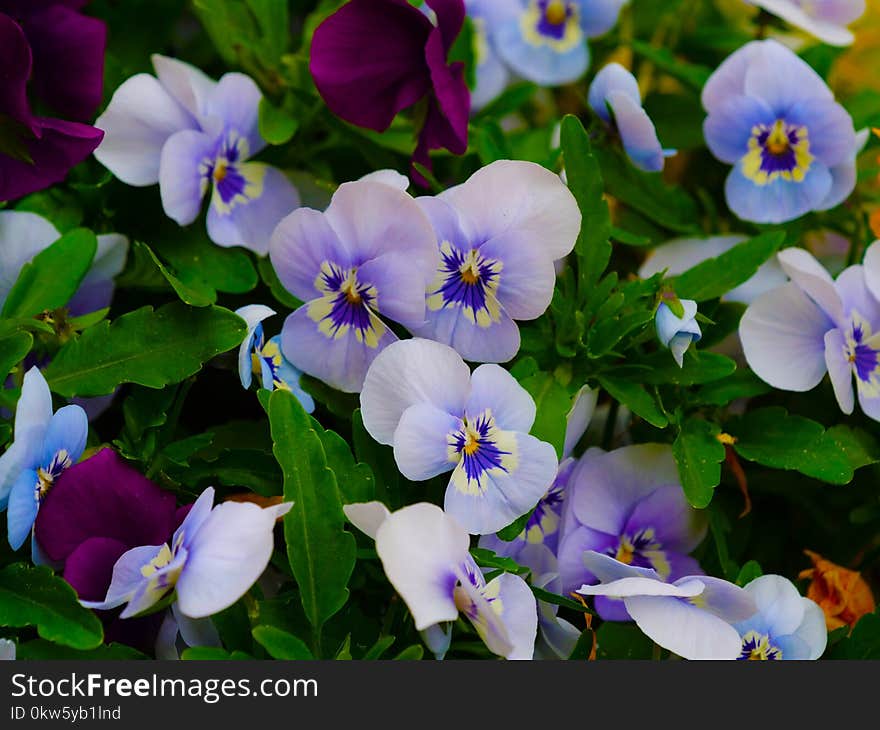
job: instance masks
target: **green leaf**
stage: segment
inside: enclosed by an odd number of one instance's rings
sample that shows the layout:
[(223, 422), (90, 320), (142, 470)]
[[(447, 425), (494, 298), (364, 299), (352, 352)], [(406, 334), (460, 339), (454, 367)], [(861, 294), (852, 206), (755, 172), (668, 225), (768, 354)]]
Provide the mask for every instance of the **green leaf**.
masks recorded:
[(669, 422), (666, 416), (660, 408), (655, 398), (639, 385), (635, 383), (615, 377), (607, 376), (600, 376), (599, 381), (603, 388), (613, 397), (622, 404), (626, 406), (635, 414), (657, 428), (665, 428)]
[(590, 329), (587, 339), (587, 345), (588, 355), (592, 358), (599, 358), (609, 353), (618, 343), (635, 330), (645, 327), (655, 317), (652, 311), (646, 309), (641, 311), (617, 313), (600, 321)]
[(50, 311), (66, 305), (76, 292), (90, 268), (97, 249), (97, 239), (90, 230), (79, 228), (64, 234), (50, 246), (42, 251), (22, 268), (17, 280), (7, 296), (2, 312), (2, 317), (31, 317), (45, 311)]
[(414, 661), (421, 660), (424, 655), (424, 648), (420, 645), (413, 645), (408, 647), (395, 656), (393, 660), (406, 661)]
[(598, 281), (608, 265), (612, 250), (610, 239), (612, 226), (608, 204), (604, 197), (603, 178), (599, 164), (593, 153), (587, 133), (579, 119), (569, 114), (564, 117), (561, 124), (561, 140), (568, 186), (577, 201), (582, 217), (581, 229), (574, 250), (578, 263), (579, 284), (578, 289), (583, 296), (587, 295), (591, 286)]
[(532, 513), (531, 510), (518, 518), (510, 524), (500, 530), (496, 533), (499, 539), (506, 542), (514, 541), (523, 531)]
[(286, 109), (274, 105), (264, 96), (260, 101), (258, 122), (260, 135), (271, 145), (284, 145), (292, 139), (298, 129), (299, 123)]
[(631, 44), (633, 49), (637, 54), (650, 61), (667, 74), (689, 86), (693, 90), (699, 93), (712, 72), (712, 68), (687, 62), (675, 56), (667, 47), (657, 47), (636, 39), (632, 39)]
[(477, 547), (471, 549), (471, 553), (475, 561), (480, 567), (500, 570), (518, 575), (522, 575), (528, 573), (530, 569), (519, 564), (511, 558), (496, 555), (492, 550)]
[(721, 476), (720, 463), (725, 459), (725, 447), (716, 439), (721, 429), (716, 425), (697, 418), (691, 418), (685, 422), (673, 444), (672, 449), (686, 498), (693, 507), (701, 509), (705, 507), (711, 502), (714, 490), (720, 482)]
[(4, 381), (11, 370), (27, 356), (33, 344), (33, 337), (28, 333), (20, 332), (7, 337), (0, 339), (0, 385)]
[(379, 660), (385, 652), (392, 646), (395, 641), (396, 637), (392, 636), (380, 636), (372, 647), (366, 652), (362, 658), (362, 660)]
[(284, 497), (295, 504), (283, 521), (289, 561), (300, 590), (304, 611), (314, 630), (312, 650), (319, 659), (321, 652), (320, 644), (321, 628), (326, 621), (341, 609), (348, 599), (347, 583), (355, 565), (356, 549), (354, 537), (344, 530), (345, 520), (336, 479), (328, 466), (321, 440), (312, 425), (312, 421), (292, 393), (282, 390), (272, 392), (269, 404), (269, 414), (275, 455), (284, 473)]
[[(770, 391), (771, 387), (757, 377), (751, 370), (739, 369), (729, 376), (711, 383), (701, 388), (697, 396), (700, 402), (708, 405), (725, 406), (735, 399), (753, 397), (765, 394)], [(709, 353), (701, 352), (699, 359), (700, 363)], [(693, 362), (693, 358), (687, 358), (685, 363)]]
[(93, 612), (81, 606), (72, 587), (46, 567), (37, 567), (15, 562), (0, 571), (0, 626), (15, 627), (36, 626), (39, 634), (44, 639), (76, 649), (89, 650), (99, 646), (103, 640), (102, 624)]
[(356, 463), (347, 442), (340, 436), (334, 432), (321, 429), (317, 431), (322, 443), (327, 461), (335, 475), (338, 487), (345, 504), (372, 501), (375, 497), (375, 481), (370, 467), (362, 463)]
[(739, 586), (745, 586), (753, 580), (763, 575), (763, 574), (760, 564), (754, 560), (749, 560), (741, 568), (735, 582)]
[(238, 346), (244, 338), (247, 326), (238, 315), (222, 307), (191, 308), (176, 301), (155, 311), (148, 306), (123, 315), (112, 323), (105, 321), (87, 330), (77, 339), (70, 342), (61, 349), (44, 372), (46, 378), (54, 392), (67, 397), (104, 395), (113, 392), (120, 384), (130, 382), (154, 388), (181, 381), (199, 371), (203, 364), (218, 354)]
[(720, 297), (751, 278), (757, 271), (778, 249), (785, 239), (785, 231), (770, 231), (743, 242), (717, 257), (704, 261), (671, 280), (671, 285), (681, 299), (692, 299), (699, 302)]
[(842, 454), (846, 456), (853, 470), (876, 463), (880, 463), (880, 446), (870, 434), (860, 429), (840, 424), (829, 428), (826, 432), (826, 438), (835, 443)]
[(875, 660), (880, 659), (880, 614), (872, 613), (861, 617), (849, 636), (838, 642), (831, 650), (830, 658), (835, 659), (864, 660)]
[(215, 647), (191, 647), (184, 650), (181, 654), (181, 660), (194, 661), (201, 661), (212, 660), (221, 661), (236, 660), (243, 661), (252, 660), (256, 658), (242, 651), (235, 651), (229, 652), (224, 649)]
[(262, 625), (253, 628), (252, 633), (255, 640), (264, 647), (272, 658), (280, 660), (310, 660), (315, 658), (305, 643), (294, 635), (273, 626)]
[[(630, 378), (645, 384), (660, 385), (666, 384), (687, 386), (712, 382), (728, 377), (736, 371), (736, 362), (730, 358), (717, 353), (702, 351), (696, 356), (692, 353), (684, 358), (682, 368), (677, 365), (669, 352), (664, 349), (637, 361), (632, 364), (637, 367)], [(623, 366), (619, 369), (617, 375), (627, 371)]]
[(597, 659), (606, 660), (646, 660), (651, 658), (653, 649), (653, 642), (641, 632), (640, 628), (630, 623), (604, 622), (597, 631)]
[(527, 390), (535, 402), (537, 409), (535, 421), (530, 432), (533, 436), (554, 446), (557, 456), (561, 459), (564, 446), (566, 426), (566, 416), (571, 407), (571, 397), (566, 388), (561, 385), (551, 373), (540, 372), (519, 382)]
[(575, 644), (575, 645), (567, 659), (571, 661), (586, 661), (590, 659), (595, 639), (595, 634), (589, 629), (582, 632)]
[(37, 639), (18, 644), (16, 658), (22, 660), (96, 660), (100, 661), (113, 660), (146, 660), (150, 657), (131, 647), (123, 644), (115, 643), (101, 645), (94, 649), (86, 650), (74, 649), (41, 639)]
[(828, 435), (821, 424), (803, 417), (789, 414), (781, 406), (755, 410), (728, 425), (727, 429), (737, 440), (733, 447), (739, 455), (746, 459), (774, 468), (798, 471), (803, 474), (833, 484), (847, 484), (853, 479), (853, 467), (847, 454), (843, 452), (835, 439), (835, 435), (840, 436), (840, 432)]
[(186, 283), (176, 276), (158, 257), (147, 245), (137, 241), (133, 244), (135, 249), (141, 249), (153, 262), (159, 271), (172, 287), (184, 303), (197, 307), (204, 307), (215, 303), (217, 298), (217, 292), (199, 277), (190, 278), (190, 283)]

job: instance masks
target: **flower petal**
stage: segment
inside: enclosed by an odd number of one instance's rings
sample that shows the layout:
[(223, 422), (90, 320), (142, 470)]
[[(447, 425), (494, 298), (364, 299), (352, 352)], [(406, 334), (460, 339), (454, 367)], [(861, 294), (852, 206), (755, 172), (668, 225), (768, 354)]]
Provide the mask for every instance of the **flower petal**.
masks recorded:
[(27, 540), (31, 532), (39, 507), (39, 502), (35, 493), (38, 486), (39, 477), (33, 469), (25, 469), (19, 473), (10, 490), (7, 508), (7, 523), (8, 541), (13, 550), (18, 550)]
[(376, 501), (343, 505), (343, 511), (350, 522), (362, 532), (374, 540), (380, 526), (391, 514), (383, 503)]
[(207, 166), (213, 163), (215, 143), (214, 139), (200, 131), (192, 130), (183, 130), (172, 135), (162, 147), (159, 170), (159, 180), (162, 203), (165, 214), (182, 226), (189, 225), (198, 217), (204, 196), (208, 186)]
[(479, 414), (487, 409), (491, 410), (497, 424), (501, 429), (526, 433), (530, 431), (535, 419), (536, 405), (531, 396), (508, 371), (495, 364), (485, 364), (476, 368), (471, 376), (471, 389), (465, 408), (468, 414)]
[(441, 410), (429, 403), (416, 403), (405, 410), (394, 434), (394, 458), (400, 472), (410, 481), (423, 481), (452, 470), (456, 462), (450, 459), (448, 437), (462, 427), (460, 419)]
[(824, 337), (825, 347), (825, 361), (836, 398), (841, 410), (848, 415), (853, 413), (855, 399), (853, 387), (853, 368), (846, 356), (846, 342), (843, 333), (838, 329), (834, 329), (827, 332)]
[(119, 606), (131, 600), (135, 594), (148, 580), (140, 570), (153, 560), (164, 546), (159, 545), (137, 547), (127, 551), (118, 559), (113, 568), (111, 581), (105, 597), (102, 601), (94, 601), (80, 600), (81, 604), (89, 608), (100, 610), (108, 610)]

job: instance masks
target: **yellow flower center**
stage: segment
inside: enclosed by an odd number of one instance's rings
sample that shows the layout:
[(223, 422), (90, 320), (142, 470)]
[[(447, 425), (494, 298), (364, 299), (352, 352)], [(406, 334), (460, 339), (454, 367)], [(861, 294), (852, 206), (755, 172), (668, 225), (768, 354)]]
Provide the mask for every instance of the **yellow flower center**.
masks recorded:
[(567, 14), (565, 4), (562, 0), (551, 0), (548, 4), (545, 11), (545, 17), (547, 22), (552, 25), (562, 25), (567, 20)]

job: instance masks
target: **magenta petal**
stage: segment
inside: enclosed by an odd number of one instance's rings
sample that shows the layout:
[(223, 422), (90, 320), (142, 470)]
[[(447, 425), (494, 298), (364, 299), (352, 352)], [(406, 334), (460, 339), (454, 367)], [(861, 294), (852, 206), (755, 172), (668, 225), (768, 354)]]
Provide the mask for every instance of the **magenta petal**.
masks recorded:
[(91, 119), (101, 102), (103, 86), (104, 54), (106, 43), (106, 27), (103, 21), (83, 15), (63, 5), (54, 5), (43, 12), (32, 15), (25, 22), (25, 31), (33, 53), (32, 91), (54, 110), (64, 116), (83, 121)]
[(453, 45), (463, 26), (466, 10), (464, 0), (426, 0), (426, 4), (435, 12), (444, 47), (447, 52)]
[(43, 502), (36, 523), (37, 538), (47, 555), (54, 561), (63, 562), (80, 545), (92, 537), (112, 538), (129, 547), (165, 543), (174, 531), (176, 506), (174, 495), (159, 488), (130, 466), (111, 449), (103, 449), (89, 459), (65, 471)]
[(399, 111), (414, 104), (430, 90), (430, 75), (424, 60), (425, 44), (433, 27), (427, 17), (405, 0), (352, 0), (320, 24), (314, 34), (311, 47), (310, 70), (320, 94), (333, 112), (350, 123), (379, 131), (385, 130)]
[[(5, 114), (28, 127), (31, 126), (31, 118), (26, 95), (26, 85), (31, 69), (31, 51), (24, 33), (20, 26), (9, 17), (0, 12), (0, 114)], [(6, 159), (1, 155), (0, 159)]]
[(63, 577), (76, 591), (80, 599), (92, 601), (103, 601), (111, 581), (113, 568), (116, 562), (129, 548), (126, 544), (112, 538), (94, 537), (87, 540), (78, 546), (68, 557), (64, 568)]

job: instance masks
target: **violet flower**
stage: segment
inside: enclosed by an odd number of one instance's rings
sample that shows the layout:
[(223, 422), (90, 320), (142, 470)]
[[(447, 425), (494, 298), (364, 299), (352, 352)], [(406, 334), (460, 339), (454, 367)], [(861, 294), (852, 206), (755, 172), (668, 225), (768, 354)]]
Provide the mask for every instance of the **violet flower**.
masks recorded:
[(87, 118), (100, 100), (104, 44), (104, 26), (99, 21), (88, 19), (60, 5), (48, 6), (47, 2), (31, 2), (0, 0), (0, 145), (0, 200), (14, 199), (45, 188), (64, 179), (70, 169), (85, 159), (100, 143), (103, 133), (94, 127), (77, 122), (33, 115), (28, 99), (28, 84), (50, 106), (79, 118)]
[[(430, 168), (429, 150), (444, 148), (455, 154), (463, 154), (467, 147), (467, 127), (470, 108), (470, 94), (464, 79), (463, 63), (447, 63), (448, 53), (461, 30), (465, 15), (464, 0), (426, 0), (426, 4), (436, 13), (437, 25), (433, 25), (426, 15), (405, 0), (351, 0), (318, 26), (312, 39), (310, 69), (319, 92), (333, 113), (352, 124), (381, 132), (387, 129), (399, 111), (423, 101), (427, 104), (413, 160)], [(413, 179), (420, 184), (426, 185), (422, 176), (414, 172)]]

